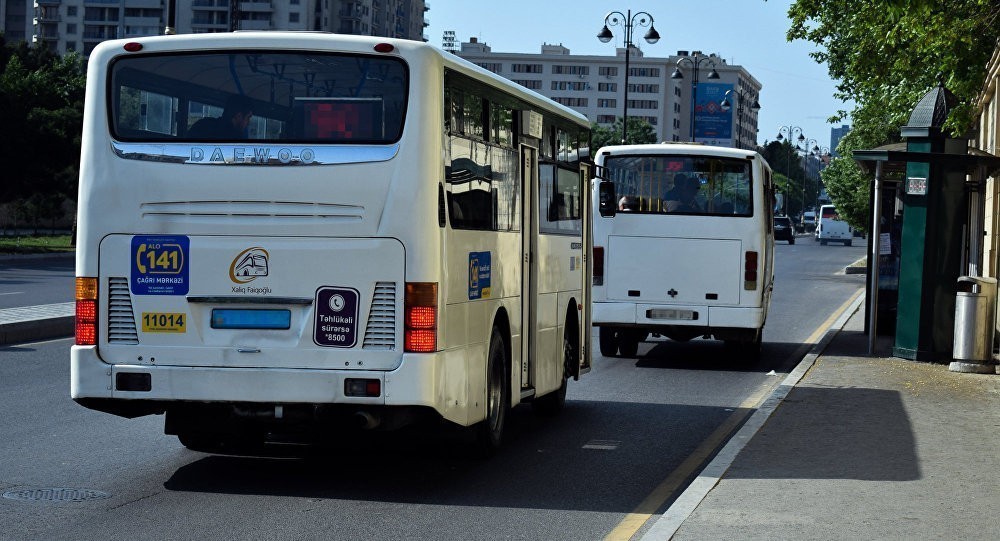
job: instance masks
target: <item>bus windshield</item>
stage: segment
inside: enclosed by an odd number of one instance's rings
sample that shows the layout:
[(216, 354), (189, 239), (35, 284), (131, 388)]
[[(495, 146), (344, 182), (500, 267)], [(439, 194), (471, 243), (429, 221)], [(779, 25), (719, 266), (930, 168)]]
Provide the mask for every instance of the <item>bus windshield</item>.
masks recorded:
[(753, 215), (751, 162), (744, 160), (731, 158), (689, 155), (627, 156), (608, 157), (601, 177), (614, 183), (619, 211), (649, 214), (678, 214), (746, 217)]
[(113, 62), (108, 96), (112, 136), (121, 141), (155, 142), (243, 141), (315, 144), (383, 144), (398, 141), (402, 132), (408, 81), (406, 65), (398, 58), (357, 54), (335, 54), (312, 52), (273, 52), (245, 50), (182, 54), (160, 54), (125, 56)]

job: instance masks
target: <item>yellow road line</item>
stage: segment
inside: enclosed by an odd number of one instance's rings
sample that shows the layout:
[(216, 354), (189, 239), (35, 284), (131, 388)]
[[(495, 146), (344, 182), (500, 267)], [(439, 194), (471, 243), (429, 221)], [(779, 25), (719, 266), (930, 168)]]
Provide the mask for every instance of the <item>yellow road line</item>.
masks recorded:
[[(635, 534), (696, 469), (700, 467), (708, 458), (752, 412), (774, 389), (770, 386), (764, 386), (743, 401), (738, 407), (697, 449), (663, 481), (603, 539), (607, 541), (629, 541)], [(806, 340), (806, 344), (814, 344), (855, 300), (864, 290), (860, 290), (835, 310)]]

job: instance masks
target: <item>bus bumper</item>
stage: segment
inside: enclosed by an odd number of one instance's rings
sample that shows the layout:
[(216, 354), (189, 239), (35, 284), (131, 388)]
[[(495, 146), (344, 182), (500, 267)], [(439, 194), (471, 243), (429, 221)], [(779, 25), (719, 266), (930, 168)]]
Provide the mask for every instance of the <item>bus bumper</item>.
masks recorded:
[[(71, 351), (71, 398), (88, 407), (94, 403), (102, 403), (101, 410), (129, 417), (161, 412), (173, 403), (186, 402), (288, 404), (343, 404), (365, 406), (419, 406), (431, 408), (447, 420), (466, 426), (481, 419), (485, 409), (480, 401), (469, 401), (469, 376), (466, 355), (460, 351), (425, 354), (404, 354), (399, 367), (390, 371), (380, 371), (277, 368), (246, 368), (157, 366), (142, 364), (108, 364), (101, 360), (94, 346), (72, 346)], [(376, 397), (346, 396), (345, 381), (349, 379), (379, 379), (381, 394)], [(133, 374), (148, 374), (148, 390), (123, 390), (122, 381), (135, 381)], [(106, 407), (115, 402), (116, 408)]]
[[(726, 307), (679, 305), (641, 304), (620, 302), (593, 302), (592, 321), (594, 326), (608, 326), (623, 325), (650, 329), (667, 325), (715, 328), (746, 328), (759, 329), (764, 325), (765, 311), (759, 307)], [(655, 317), (657, 313), (668, 312), (679, 313), (693, 312), (698, 315), (697, 319), (674, 319)]]

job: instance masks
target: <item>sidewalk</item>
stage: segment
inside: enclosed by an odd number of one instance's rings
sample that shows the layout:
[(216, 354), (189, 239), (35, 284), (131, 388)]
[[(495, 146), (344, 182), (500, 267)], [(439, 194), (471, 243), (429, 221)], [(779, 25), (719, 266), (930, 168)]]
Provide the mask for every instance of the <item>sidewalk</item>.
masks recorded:
[(879, 337), (875, 356), (868, 356), (868, 338), (863, 332), (863, 311), (854, 305), (827, 335), (826, 343), (807, 357), (794, 372), (661, 518), (646, 533), (643, 540), (799, 539), (1000, 539), (1000, 488), (1000, 376), (949, 372), (947, 364), (926, 364), (890, 357), (891, 337)]

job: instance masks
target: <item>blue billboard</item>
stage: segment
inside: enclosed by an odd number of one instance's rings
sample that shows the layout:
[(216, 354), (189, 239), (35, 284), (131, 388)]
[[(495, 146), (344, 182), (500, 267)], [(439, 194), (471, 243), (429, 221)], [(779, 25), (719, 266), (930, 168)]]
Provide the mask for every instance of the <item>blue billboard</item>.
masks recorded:
[(694, 117), (694, 141), (717, 146), (733, 146), (733, 111), (737, 104), (731, 102), (732, 106), (724, 112), (721, 105), (727, 91), (733, 89), (732, 85), (713, 83), (698, 83)]

